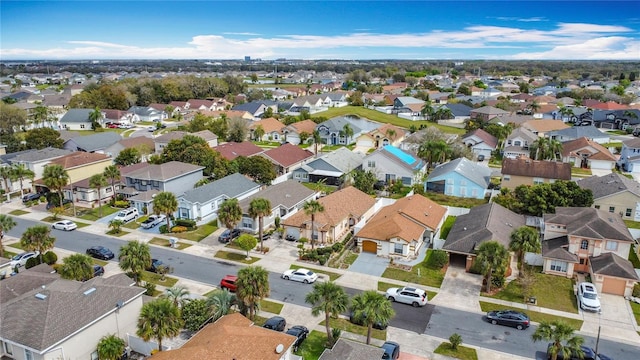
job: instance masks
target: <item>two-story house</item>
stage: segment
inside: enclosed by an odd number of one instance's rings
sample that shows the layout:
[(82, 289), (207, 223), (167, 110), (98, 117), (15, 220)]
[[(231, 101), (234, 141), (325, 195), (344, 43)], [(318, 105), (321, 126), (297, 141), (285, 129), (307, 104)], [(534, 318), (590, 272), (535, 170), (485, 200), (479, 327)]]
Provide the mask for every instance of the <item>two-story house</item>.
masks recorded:
[(287, 131), (287, 142), (295, 145), (299, 145), (303, 139), (312, 139), (312, 135), (315, 130), (317, 125), (314, 121), (308, 119), (287, 125), (284, 131)]
[(152, 107), (148, 106), (133, 106), (127, 110), (132, 113), (138, 116), (141, 121), (149, 121), (160, 122), (167, 119), (169, 116), (166, 112), (162, 110), (158, 110)]
[(521, 158), (513, 159), (505, 158), (502, 163), (502, 175), (501, 187), (506, 188), (513, 189), (520, 185), (534, 185), (544, 183), (552, 183), (558, 180), (571, 180), (571, 164), (567, 163), (551, 161), (544, 161), (532, 160), (528, 158)]
[(634, 138), (627, 140), (623, 141), (623, 143), (620, 156), (617, 164), (623, 171), (635, 173), (640, 173), (640, 138)]
[(481, 129), (476, 129), (462, 136), (462, 141), (473, 153), (475, 158), (485, 160), (490, 158), (493, 151), (497, 149), (498, 143), (498, 139), (494, 136)]
[[(371, 131), (381, 126), (380, 124), (363, 118), (339, 117), (334, 117), (317, 125), (315, 130), (318, 131), (323, 143), (334, 145), (348, 145), (352, 143), (361, 135)], [(351, 130), (353, 134), (349, 136), (346, 135), (345, 126), (348, 126)]]
[[(92, 109), (81, 109), (78, 108), (74, 109), (69, 109), (62, 117), (59, 121), (60, 127), (67, 130), (91, 130), (93, 129), (91, 120), (90, 119), (91, 114), (96, 110)], [(104, 113), (101, 113), (101, 117), (96, 121), (102, 126), (104, 122)]]
[(577, 185), (581, 188), (591, 190), (594, 202), (593, 207), (597, 209), (619, 214), (625, 220), (629, 220), (640, 221), (640, 183), (615, 172), (602, 176), (594, 176), (576, 181)]
[(362, 167), (363, 171), (372, 171), (378, 180), (388, 183), (399, 181), (406, 186), (411, 186), (415, 183), (421, 180), (422, 176), (426, 170), (426, 163), (417, 157), (394, 146), (387, 145), (365, 156)]
[(356, 148), (366, 153), (369, 149), (376, 149), (388, 145), (399, 146), (404, 141), (407, 134), (406, 130), (390, 124), (385, 124), (375, 129), (356, 138)]
[(505, 158), (515, 159), (519, 157), (529, 157), (530, 153), (529, 146), (538, 140), (538, 136), (529, 130), (523, 127), (518, 127), (509, 134), (504, 143), (503, 156)]

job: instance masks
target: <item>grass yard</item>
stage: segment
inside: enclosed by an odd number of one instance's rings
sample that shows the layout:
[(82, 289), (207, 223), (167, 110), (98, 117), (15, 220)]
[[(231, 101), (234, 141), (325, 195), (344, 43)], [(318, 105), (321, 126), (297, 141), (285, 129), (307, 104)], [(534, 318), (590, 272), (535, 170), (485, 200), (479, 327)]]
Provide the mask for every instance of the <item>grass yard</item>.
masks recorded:
[(98, 259), (92, 258), (93, 263), (97, 265), (103, 266), (103, 267), (107, 265), (108, 263), (108, 261), (106, 261)]
[(314, 183), (304, 182), (306, 183), (302, 183), (302, 185), (312, 190), (317, 191), (323, 192), (327, 194), (331, 194), (337, 190), (337, 187), (335, 186), (326, 185), (321, 183)]
[[(319, 269), (311, 267), (305, 266), (304, 267), (304, 268), (320, 274), (328, 275), (330, 279), (330, 281), (334, 281), (339, 278), (341, 274), (336, 273)], [(290, 265), (290, 269), (297, 269), (301, 268), (301, 266), (295, 265)]]
[(443, 206), (452, 206), (457, 207), (470, 208), (481, 205), (486, 204), (488, 200), (484, 199), (463, 198), (446, 195), (444, 194), (427, 191), (424, 196), (439, 204)]
[[(151, 244), (167, 247), (170, 247), (171, 244), (170, 244), (169, 240), (157, 237), (153, 237), (149, 242)], [(179, 242), (178, 240), (177, 244), (176, 249), (181, 250), (182, 250), (191, 246), (193, 245), (182, 242)]]
[(144, 271), (141, 276), (141, 280), (145, 282), (151, 283), (168, 288), (173, 287), (177, 283), (178, 279), (165, 275), (165, 280), (161, 282), (161, 275), (148, 271)]
[(325, 349), (325, 345), (327, 341), (327, 338), (325, 333), (316, 330), (312, 330), (308, 336), (305, 340), (301, 345), (298, 350), (295, 354), (301, 356), (305, 360), (317, 360)]
[[(364, 336), (368, 335), (367, 334), (367, 327), (354, 324), (349, 321), (350, 320), (340, 318), (336, 319), (330, 318), (329, 324), (331, 328), (337, 328), (347, 332)], [(372, 329), (372, 333), (371, 337), (377, 339), (381, 340), (386, 341), (387, 334), (386, 330)], [(318, 325), (325, 326), (325, 322), (324, 320)]]
[[(24, 250), (20, 242), (20, 241), (10, 244), (4, 246), (8, 246), (14, 248), (19, 249), (24, 251)], [(2, 244), (4, 245), (4, 243)]]
[[(569, 325), (576, 330), (580, 329), (584, 321), (575, 319), (562, 317), (544, 313), (526, 310), (525, 313), (529, 316), (532, 321), (539, 323), (545, 321), (549, 322), (557, 320), (563, 321)], [(486, 312), (496, 310), (514, 310), (523, 312), (523, 309), (496, 304), (487, 302), (480, 301), (481, 311)]]
[(571, 174), (573, 175), (587, 177), (592, 175), (592, 173), (591, 169), (587, 169), (571, 167)]
[(142, 225), (140, 224), (148, 218), (148, 215), (144, 215), (144, 216), (138, 218), (134, 220), (122, 225), (123, 229), (124, 228), (135, 230), (137, 229)]
[(447, 216), (444, 223), (443, 224), (441, 229), (441, 233), (440, 237), (446, 240), (447, 237), (457, 217), (455, 216)]
[(113, 230), (108, 230), (106, 233), (106, 234), (117, 237), (120, 237), (130, 233), (129, 231), (126, 231), (122, 229), (121, 229), (117, 232), (116, 232)]
[(260, 310), (263, 311), (275, 314), (279, 314), (282, 310), (283, 306), (283, 304), (274, 302), (264, 299), (260, 301)]
[(477, 360), (478, 358), (477, 353), (475, 349), (459, 345), (455, 351), (452, 347), (450, 343), (446, 342), (442, 342), (434, 351), (434, 353), (447, 356), (458, 359), (469, 360)]
[[(118, 208), (114, 208), (107, 204), (101, 207), (101, 211), (102, 216), (99, 216), (98, 208), (88, 209), (90, 208), (81, 208), (77, 207), (76, 210), (79, 215), (78, 217), (84, 220), (95, 221), (99, 220), (101, 218), (122, 210), (122, 209)], [(73, 214), (68, 214), (71, 215)]]
[[(255, 325), (258, 326), (262, 327), (264, 324), (268, 319), (268, 318), (260, 316), (256, 314), (255, 317), (254, 321), (253, 319)], [(247, 317), (248, 319), (248, 314)]]
[(180, 233), (171, 233), (166, 235), (168, 235), (187, 240), (198, 242), (210, 235), (218, 229), (217, 222), (213, 221), (206, 224), (198, 226), (197, 230)]
[(638, 229), (640, 229), (640, 222), (638, 222), (631, 220), (624, 220), (625, 225), (629, 228)]
[(636, 324), (640, 324), (640, 304), (638, 304), (634, 302), (630, 302), (631, 307), (635, 318)]
[(19, 210), (21, 209), (17, 209), (9, 212), (10, 215), (13, 215), (18, 216), (30, 213), (29, 211)]
[(444, 278), (444, 270), (428, 265), (430, 256), (432, 250), (427, 250), (427, 255), (424, 261), (419, 264), (412, 267), (410, 272), (394, 267), (387, 267), (387, 268), (382, 275), (382, 277), (388, 278), (404, 282), (413, 283), (439, 288), (441, 285)]
[(351, 265), (355, 262), (358, 257), (359, 254), (357, 253), (351, 252), (345, 257), (344, 262), (345, 263)]
[(219, 250), (215, 255), (214, 257), (232, 261), (240, 262), (246, 264), (251, 264), (259, 260), (260, 260), (260, 258), (254, 257), (250, 257), (250, 259), (246, 259), (246, 254), (241, 254), (233, 252), (228, 252), (223, 250)]
[(632, 245), (631, 250), (629, 253), (629, 255), (628, 260), (633, 264), (634, 268), (640, 268), (640, 260), (636, 252), (636, 248), (635, 245)]
[[(400, 287), (399, 285), (385, 282), (378, 281), (378, 291), (385, 292), (390, 288), (396, 287)], [(427, 291), (427, 296), (428, 300), (431, 300), (436, 294), (437, 296), (437, 292), (431, 291)]]

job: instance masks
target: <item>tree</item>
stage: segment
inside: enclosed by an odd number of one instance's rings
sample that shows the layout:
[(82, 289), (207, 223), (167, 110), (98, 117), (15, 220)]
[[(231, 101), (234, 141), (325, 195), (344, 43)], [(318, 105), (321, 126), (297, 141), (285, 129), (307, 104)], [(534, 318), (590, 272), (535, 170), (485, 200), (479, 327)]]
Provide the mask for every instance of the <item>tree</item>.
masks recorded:
[(0, 101), (0, 133), (7, 134), (11, 135), (12, 134), (23, 127), (26, 123), (27, 119), (27, 112), (24, 110), (12, 105), (6, 104), (4, 101)]
[(139, 150), (135, 148), (127, 148), (122, 150), (114, 160), (115, 165), (126, 166), (136, 164), (141, 162), (141, 154)]
[(311, 216), (311, 240), (312, 250), (314, 247), (314, 243), (317, 241), (318, 235), (314, 236), (315, 224), (315, 215), (325, 211), (324, 207), (321, 203), (316, 200), (310, 200), (305, 203), (303, 207), (305, 214)]
[(111, 230), (113, 234), (119, 234), (121, 230), (121, 228), (124, 224), (125, 223), (121, 220), (114, 219), (109, 222), (109, 227)]
[(77, 253), (64, 258), (63, 263), (58, 272), (59, 272), (62, 278), (67, 279), (81, 281), (85, 281), (93, 277), (93, 260), (88, 255)]
[(111, 165), (107, 167), (106, 167), (103, 173), (104, 177), (109, 180), (111, 185), (113, 197), (115, 198), (115, 183), (117, 179), (119, 181), (121, 177), (121, 173), (119, 169), (116, 165)]
[(449, 341), (452, 349), (454, 350), (458, 350), (457, 349), (460, 344), (462, 344), (462, 338), (459, 334), (455, 333), (449, 337)]
[(245, 119), (240, 118), (230, 118), (228, 122), (228, 126), (227, 141), (239, 142), (243, 142), (247, 138), (247, 134), (248, 130)]
[(11, 189), (9, 185), (9, 180), (13, 181), (15, 180), (14, 173), (11, 167), (7, 166), (0, 166), (0, 177), (3, 179), (5, 192), (7, 194), (11, 193)]
[(263, 241), (263, 220), (265, 216), (269, 216), (272, 212), (272, 208), (271, 204), (268, 199), (260, 198), (254, 198), (250, 203), (248, 211), (249, 216), (253, 218), (253, 219), (258, 218), (259, 226), (259, 235), (261, 246), (261, 252), (264, 248)]
[(318, 316), (321, 312), (325, 314), (325, 326), (329, 343), (333, 343), (333, 339), (330, 327), (330, 316), (337, 316), (346, 311), (349, 305), (349, 298), (343, 288), (331, 281), (327, 282), (316, 282), (313, 286), (313, 290), (305, 296), (305, 302), (311, 305), (312, 307), (311, 311), (313, 316)]
[(157, 194), (153, 200), (153, 207), (155, 212), (166, 215), (167, 227), (167, 231), (170, 231), (171, 227), (171, 215), (176, 211), (178, 207), (178, 203), (175, 195), (171, 192), (164, 191)]
[(99, 217), (102, 217), (102, 211), (101, 207), (102, 205), (101, 200), (102, 194), (102, 190), (108, 183), (103, 173), (99, 173), (90, 177), (89, 182), (89, 187), (97, 190), (98, 204), (98, 211)]
[(218, 218), (221, 223), (224, 224), (227, 229), (234, 229), (239, 222), (242, 218), (243, 213), (242, 209), (239, 205), (237, 198), (231, 198), (224, 201), (220, 206), (218, 213)]
[(314, 152), (317, 158), (318, 152), (318, 147), (322, 142), (322, 138), (320, 134), (319, 130), (314, 130), (312, 134), (312, 137), (314, 145)]
[(162, 339), (169, 337), (174, 337), (180, 334), (183, 323), (178, 307), (173, 304), (169, 299), (163, 298), (159, 298), (143, 305), (137, 323), (137, 330), (136, 334), (146, 341), (153, 339), (158, 339), (158, 350), (162, 352)]
[(23, 164), (16, 163), (11, 166), (11, 170), (13, 173), (13, 177), (19, 180), (20, 186), (21, 197), (25, 195), (23, 191), (24, 187), (23, 184), (25, 179), (33, 180), (35, 176), (35, 173), (29, 169)]
[(261, 141), (265, 133), (265, 131), (262, 125), (258, 125), (254, 130), (253, 132), (254, 138), (253, 140), (257, 141)]
[(119, 257), (119, 266), (123, 271), (131, 273), (136, 284), (139, 285), (140, 281), (140, 277), (143, 272), (151, 266), (151, 257), (149, 245), (145, 243), (137, 241), (130, 241), (120, 248)]
[(209, 294), (206, 300), (211, 310), (211, 321), (216, 321), (221, 317), (230, 313), (232, 307), (236, 301), (236, 296), (229, 292), (226, 288), (216, 290)]
[(260, 156), (256, 156), (248, 157), (240, 156), (233, 160), (232, 164), (237, 165), (238, 172), (242, 174), (250, 177), (255, 181), (268, 186), (277, 176), (272, 163), (267, 158)]
[(58, 204), (62, 204), (63, 200), (62, 189), (67, 186), (70, 180), (69, 176), (67, 172), (61, 165), (55, 164), (50, 164), (45, 167), (42, 178), (43, 182), (51, 191), (58, 192), (59, 198)]
[(254, 321), (255, 318), (255, 309), (262, 299), (268, 296), (270, 292), (268, 276), (268, 271), (260, 266), (249, 266), (239, 270), (236, 283), (237, 287), (236, 294), (237, 298), (249, 309), (249, 318)]
[(367, 338), (366, 343), (370, 344), (372, 328), (375, 323), (380, 323), (387, 324), (392, 318), (396, 314), (390, 301), (388, 301), (384, 295), (379, 293), (375, 290), (367, 290), (353, 297), (351, 303), (351, 308), (353, 312), (353, 316), (358, 319), (362, 319), (365, 326), (367, 326)]
[(540, 250), (541, 245), (538, 233), (534, 228), (527, 226), (522, 226), (513, 231), (510, 236), (511, 240), (509, 246), (509, 250), (516, 252), (518, 259), (518, 267), (521, 272), (524, 264), (524, 256), (526, 252), (536, 252)]
[(64, 141), (60, 136), (59, 132), (50, 128), (45, 127), (28, 130), (25, 136), (25, 144), (28, 149), (43, 149), (48, 147), (61, 148), (63, 147)]
[(190, 301), (190, 291), (183, 286), (179, 286), (177, 285), (172, 287), (168, 288), (163, 296), (172, 301), (174, 305), (180, 308), (183, 308), (185, 304)]
[(354, 130), (352, 128), (349, 124), (345, 124), (343, 127), (342, 132), (345, 138), (345, 143), (347, 146), (350, 142), (349, 141), (354, 134)]
[(508, 259), (508, 252), (505, 247), (496, 241), (490, 241), (482, 243), (478, 248), (476, 260), (480, 265), (486, 281), (486, 293), (491, 291), (492, 278), (493, 272), (501, 272), (504, 274), (506, 262)]
[(428, 120), (431, 120), (433, 116), (434, 112), (433, 106), (432, 105), (430, 101), (426, 101), (423, 106), (421, 110), (421, 115)]
[(566, 323), (557, 320), (552, 322), (542, 321), (538, 327), (532, 335), (533, 342), (544, 341), (550, 341), (551, 345), (548, 350), (552, 360), (557, 360), (558, 354), (562, 354), (563, 359), (567, 359), (576, 353), (581, 359), (584, 355), (581, 346), (585, 340), (582, 337), (574, 335), (574, 329)]
[(451, 149), (447, 143), (443, 140), (437, 140), (435, 141), (427, 141), (423, 143), (419, 146), (417, 154), (419, 157), (427, 162), (427, 168), (429, 168), (436, 162), (444, 162), (450, 155)]
[(91, 121), (92, 127), (94, 131), (98, 129), (99, 128), (101, 128), (100, 121), (102, 118), (102, 113), (98, 107), (96, 107), (89, 115), (89, 121)]
[(38, 251), (41, 264), (43, 261), (43, 254), (48, 250), (53, 248), (55, 243), (55, 238), (50, 236), (50, 227), (43, 225), (36, 225), (26, 229), (26, 230), (22, 235), (20, 242), (23, 249), (27, 251)]
[(193, 299), (184, 305), (181, 310), (181, 314), (185, 329), (191, 331), (196, 331), (200, 329), (211, 317), (211, 308), (208, 303), (206, 299)]
[(366, 171), (359, 169), (357, 169), (352, 172), (353, 183), (354, 187), (363, 192), (369, 194), (373, 194), (375, 189), (374, 187), (377, 181), (376, 175), (370, 170)]
[(110, 334), (101, 338), (97, 346), (98, 358), (101, 360), (116, 360), (120, 359), (123, 354), (125, 350), (126, 345), (123, 339), (119, 338), (114, 334)]
[(4, 249), (2, 241), (6, 232), (9, 231), (17, 225), (13, 218), (5, 214), (0, 214), (0, 257), (4, 257)]
[(257, 244), (257, 240), (255, 237), (248, 234), (241, 234), (235, 241), (236, 243), (241, 249), (246, 251), (246, 259), (250, 259), (249, 251), (253, 249)]

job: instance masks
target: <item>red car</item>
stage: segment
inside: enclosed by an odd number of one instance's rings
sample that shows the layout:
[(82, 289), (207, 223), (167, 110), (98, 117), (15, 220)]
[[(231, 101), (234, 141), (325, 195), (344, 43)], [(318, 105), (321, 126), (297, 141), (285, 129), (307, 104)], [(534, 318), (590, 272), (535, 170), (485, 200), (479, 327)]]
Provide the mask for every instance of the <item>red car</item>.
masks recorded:
[(115, 129), (119, 128), (119, 124), (117, 123), (111, 123), (106, 126), (109, 128)]
[(226, 289), (231, 292), (235, 292), (237, 289), (236, 280), (237, 282), (237, 276), (233, 275), (227, 275), (221, 280), (220, 285), (221, 289)]

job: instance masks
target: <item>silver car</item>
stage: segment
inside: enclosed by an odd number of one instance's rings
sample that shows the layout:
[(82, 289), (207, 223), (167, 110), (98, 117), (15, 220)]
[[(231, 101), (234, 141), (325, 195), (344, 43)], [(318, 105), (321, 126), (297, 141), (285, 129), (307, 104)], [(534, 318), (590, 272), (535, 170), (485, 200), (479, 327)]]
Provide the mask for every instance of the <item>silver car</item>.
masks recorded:
[(423, 306), (427, 304), (427, 295), (425, 290), (419, 289), (411, 287), (405, 287), (401, 288), (389, 288), (385, 295), (388, 300), (409, 304), (415, 307)]
[(39, 251), (35, 251), (33, 252), (25, 252), (14, 256), (11, 260), (10, 265), (12, 268), (25, 266), (28, 259), (33, 258), (39, 255)]

